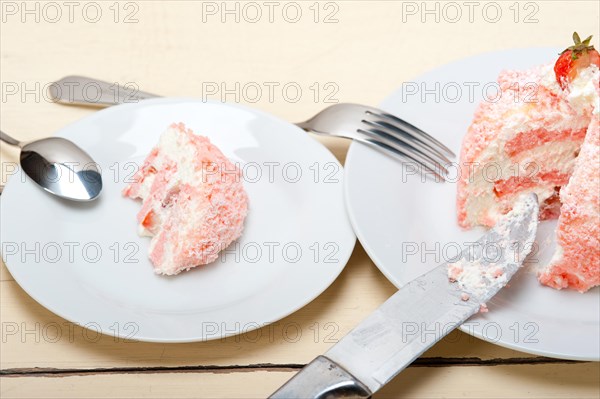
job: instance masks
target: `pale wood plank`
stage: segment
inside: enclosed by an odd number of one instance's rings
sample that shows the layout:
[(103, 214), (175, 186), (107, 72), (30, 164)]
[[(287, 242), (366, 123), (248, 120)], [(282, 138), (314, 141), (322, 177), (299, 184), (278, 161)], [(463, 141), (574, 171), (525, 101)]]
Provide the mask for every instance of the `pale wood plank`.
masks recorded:
[(14, 280), (3, 261), (3, 260), (0, 259), (0, 281), (14, 281)]
[[(159, 373), (79, 375), (39, 377), (6, 377), (1, 380), (0, 393), (3, 398), (114, 398), (133, 397), (156, 398), (195, 398), (199, 397), (222, 398), (256, 398), (265, 397), (290, 378), (297, 371), (263, 370), (250, 371)], [(600, 367), (599, 363), (572, 363), (547, 366), (531, 365), (480, 367), (412, 367), (406, 370), (378, 393), (373, 398), (480, 398), (490, 396), (496, 398), (597, 398), (599, 394), (598, 377)]]
[[(2, 322), (4, 339), (0, 343), (0, 357), (2, 369), (38, 367), (49, 368), (75, 368), (207, 365), (288, 364), (304, 364), (328, 349), (333, 343), (325, 342), (326, 334), (334, 330), (324, 328), (326, 323), (331, 323), (340, 330), (331, 338), (339, 339), (368, 314), (395, 292), (395, 288), (389, 283), (372, 263), (362, 248), (357, 245), (349, 264), (335, 283), (322, 295), (304, 308), (279, 322), (280, 328), (263, 328), (259, 340), (255, 333), (205, 343), (175, 344), (133, 343), (115, 342), (112, 337), (104, 336), (97, 342), (90, 342), (80, 327), (73, 326), (36, 303), (13, 281), (0, 282), (1, 308), (0, 318)], [(425, 354), (430, 357), (472, 357), (486, 359), (531, 356), (519, 352), (498, 347), (456, 331), (450, 339), (445, 339)], [(303, 333), (299, 342), (286, 342), (282, 333), (283, 327), (296, 322)], [(57, 325), (61, 328), (61, 338), (57, 341), (54, 337)], [(315, 336), (315, 323), (318, 323), (319, 337)], [(27, 334), (26, 328), (37, 332)]]

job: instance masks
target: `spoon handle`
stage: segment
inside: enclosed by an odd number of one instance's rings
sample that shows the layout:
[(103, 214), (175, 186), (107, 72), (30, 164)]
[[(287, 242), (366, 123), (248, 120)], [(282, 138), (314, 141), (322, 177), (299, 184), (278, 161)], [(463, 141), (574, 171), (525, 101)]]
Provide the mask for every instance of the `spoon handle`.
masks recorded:
[(77, 105), (83, 105), (103, 107), (126, 103), (136, 103), (143, 99), (160, 97), (150, 93), (139, 91), (136, 83), (132, 82), (126, 83), (123, 87), (117, 84), (80, 76), (67, 76), (55, 82), (49, 86), (49, 93), (53, 101), (64, 104)]
[(21, 143), (17, 140), (13, 138), (7, 134), (1, 131), (0, 132), (0, 140), (10, 145), (21, 147)]

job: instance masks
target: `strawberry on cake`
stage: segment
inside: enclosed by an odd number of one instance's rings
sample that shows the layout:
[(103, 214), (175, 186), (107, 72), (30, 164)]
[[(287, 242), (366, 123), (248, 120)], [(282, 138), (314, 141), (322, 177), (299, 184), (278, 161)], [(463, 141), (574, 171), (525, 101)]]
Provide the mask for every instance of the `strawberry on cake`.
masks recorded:
[(134, 181), (123, 190), (123, 196), (142, 199), (142, 207), (137, 216), (141, 236), (152, 236), (149, 256), (157, 274), (173, 275), (197, 266), (210, 263), (217, 259), (219, 252), (228, 246), (241, 235), (248, 205), (248, 199), (243, 187), (240, 170), (235, 166), (205, 137), (195, 134), (183, 124), (173, 124), (161, 135), (158, 145), (154, 147), (134, 177)]
[(497, 78), (502, 92), (497, 101), (481, 103), (463, 142), (460, 165), (462, 171), (457, 194), (458, 221), (462, 227), (469, 228), (476, 225), (493, 226), (500, 216), (510, 211), (516, 199), (524, 192), (536, 192), (540, 203), (540, 219), (559, 219), (557, 231), (558, 250), (550, 264), (539, 273), (540, 283), (556, 288), (572, 288), (584, 292), (600, 283), (600, 164), (598, 160), (598, 130), (600, 55), (590, 44), (591, 36), (582, 42), (576, 32), (573, 37), (576, 44), (564, 51), (554, 65), (545, 65), (522, 71), (505, 71)]

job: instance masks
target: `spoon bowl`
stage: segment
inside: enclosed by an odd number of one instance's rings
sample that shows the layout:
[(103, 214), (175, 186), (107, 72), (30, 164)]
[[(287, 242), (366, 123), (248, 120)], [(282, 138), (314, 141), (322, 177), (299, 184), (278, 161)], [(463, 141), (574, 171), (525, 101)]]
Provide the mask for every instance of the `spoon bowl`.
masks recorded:
[(21, 148), (20, 163), (23, 170), (32, 180), (45, 190), (59, 197), (76, 201), (90, 201), (96, 199), (102, 191), (102, 185), (101, 172), (98, 166), (90, 156), (74, 143), (66, 139), (57, 137), (46, 138), (23, 144), (2, 133), (2, 140), (12, 145), (16, 145)]

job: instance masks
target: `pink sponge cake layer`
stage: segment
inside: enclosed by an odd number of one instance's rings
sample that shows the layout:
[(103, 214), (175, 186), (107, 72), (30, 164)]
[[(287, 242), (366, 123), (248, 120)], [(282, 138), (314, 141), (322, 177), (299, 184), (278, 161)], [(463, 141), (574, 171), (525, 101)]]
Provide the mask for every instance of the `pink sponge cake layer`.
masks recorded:
[(502, 96), (496, 101), (490, 101), (480, 104), (463, 143), (460, 162), (461, 172), (457, 195), (458, 223), (467, 229), (477, 225), (493, 226), (501, 216), (511, 210), (515, 200), (523, 193), (535, 192), (540, 202), (540, 219), (559, 218), (557, 233), (558, 250), (553, 259), (539, 274), (540, 282), (555, 288), (572, 288), (583, 292), (600, 284), (600, 207), (598, 202), (600, 167), (598, 159), (598, 100), (600, 71), (594, 64), (580, 72), (564, 90), (557, 84), (551, 64), (524, 71), (505, 71), (498, 77)]
[(152, 236), (149, 256), (157, 274), (174, 275), (199, 265), (210, 263), (217, 259), (219, 252), (228, 246), (241, 235), (248, 206), (248, 199), (243, 187), (240, 169), (234, 165), (205, 137), (196, 135), (182, 123), (172, 125), (161, 136), (158, 145), (154, 147), (135, 176), (134, 181), (123, 190), (123, 196), (142, 199), (142, 207), (137, 216), (141, 235)]

